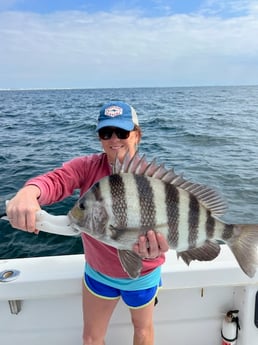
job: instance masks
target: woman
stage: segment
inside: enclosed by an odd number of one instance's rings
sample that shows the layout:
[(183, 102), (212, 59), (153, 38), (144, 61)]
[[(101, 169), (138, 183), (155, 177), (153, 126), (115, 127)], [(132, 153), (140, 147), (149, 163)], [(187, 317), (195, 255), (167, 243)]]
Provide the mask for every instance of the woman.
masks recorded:
[[(84, 320), (83, 345), (103, 345), (110, 318), (120, 296), (129, 307), (134, 328), (134, 345), (154, 345), (153, 318), (154, 301), (160, 284), (160, 267), (164, 260), (164, 252), (168, 250), (167, 242), (161, 234), (157, 234), (150, 229), (146, 236), (141, 236), (133, 248), (143, 259), (143, 267), (140, 278), (134, 280), (129, 278), (121, 266), (116, 249), (99, 242), (86, 234), (82, 234), (86, 262), (83, 289), (83, 314)], [(141, 132), (135, 110), (125, 102), (108, 102), (101, 108), (97, 126), (97, 131), (104, 153), (76, 158), (68, 162), (64, 163), (62, 167), (28, 181), (25, 185), (7, 205), (7, 214), (13, 227), (35, 233), (39, 232), (35, 229), (35, 214), (42, 206), (59, 201), (72, 194), (75, 189), (80, 189), (81, 194), (87, 191), (95, 182), (111, 173), (115, 156), (122, 160), (127, 152), (133, 156), (141, 139)]]

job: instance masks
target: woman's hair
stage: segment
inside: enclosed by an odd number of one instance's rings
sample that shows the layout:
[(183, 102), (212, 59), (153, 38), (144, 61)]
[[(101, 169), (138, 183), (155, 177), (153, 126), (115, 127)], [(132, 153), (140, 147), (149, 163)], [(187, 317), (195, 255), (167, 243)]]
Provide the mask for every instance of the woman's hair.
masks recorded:
[(134, 131), (137, 131), (139, 136), (139, 138), (138, 145), (141, 140), (142, 136), (142, 131), (139, 125), (135, 125), (134, 127)]

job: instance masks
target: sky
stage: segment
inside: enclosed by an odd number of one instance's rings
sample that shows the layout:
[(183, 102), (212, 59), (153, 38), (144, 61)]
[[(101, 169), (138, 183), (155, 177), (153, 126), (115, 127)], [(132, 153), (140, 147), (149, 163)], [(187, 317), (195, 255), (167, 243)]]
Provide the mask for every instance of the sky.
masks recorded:
[(258, 85), (258, 0), (98, 0), (0, 0), (0, 89), (41, 88), (102, 88), (145, 87), (200, 86), (213, 85)]

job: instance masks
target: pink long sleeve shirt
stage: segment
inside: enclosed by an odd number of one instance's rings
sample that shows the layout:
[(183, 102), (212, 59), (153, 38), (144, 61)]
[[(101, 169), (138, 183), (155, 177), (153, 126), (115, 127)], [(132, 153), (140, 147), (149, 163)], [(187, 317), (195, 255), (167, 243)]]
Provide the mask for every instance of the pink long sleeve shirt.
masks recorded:
[[(79, 157), (63, 164), (63, 166), (43, 175), (30, 179), (25, 185), (34, 185), (38, 186), (41, 192), (39, 199), (40, 205), (48, 205), (59, 201), (73, 194), (76, 189), (80, 189), (80, 195), (86, 192), (92, 185), (105, 176), (110, 175), (111, 169), (105, 153), (101, 153), (83, 157)], [(84, 248), (85, 258), (92, 268), (99, 272), (112, 277), (124, 278), (128, 278), (127, 274), (123, 269), (121, 265), (115, 248), (107, 245), (96, 240), (83, 232), (82, 239)], [(165, 261), (165, 256), (163, 255), (153, 260), (143, 260), (143, 264), (142, 275), (149, 273)]]

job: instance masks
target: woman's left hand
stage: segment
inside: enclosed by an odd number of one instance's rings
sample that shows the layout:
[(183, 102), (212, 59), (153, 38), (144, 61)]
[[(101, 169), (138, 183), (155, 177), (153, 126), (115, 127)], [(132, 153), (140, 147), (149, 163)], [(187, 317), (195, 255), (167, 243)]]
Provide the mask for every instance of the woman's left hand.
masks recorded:
[(133, 250), (140, 256), (145, 259), (153, 259), (168, 251), (169, 247), (167, 242), (165, 238), (161, 233), (157, 233), (152, 230), (149, 230), (146, 236), (140, 236), (139, 239), (138, 243), (134, 244)]

